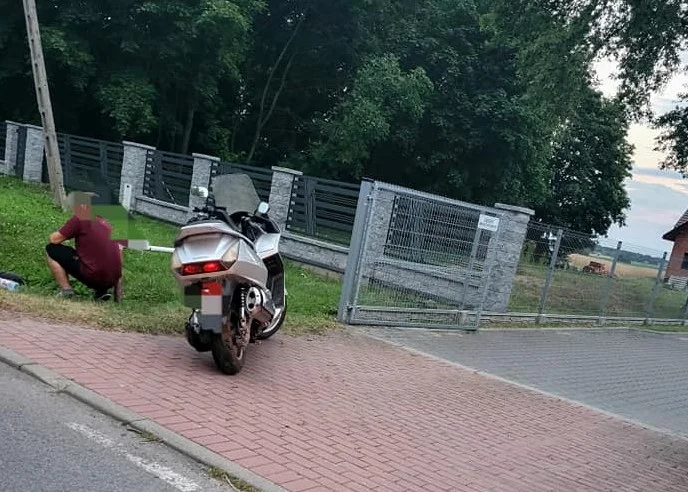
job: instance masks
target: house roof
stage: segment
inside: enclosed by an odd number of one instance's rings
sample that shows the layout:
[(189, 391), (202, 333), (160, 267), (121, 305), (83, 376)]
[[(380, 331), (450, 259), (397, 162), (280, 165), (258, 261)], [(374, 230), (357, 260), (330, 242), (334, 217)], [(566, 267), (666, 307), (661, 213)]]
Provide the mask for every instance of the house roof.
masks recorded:
[(682, 233), (688, 230), (688, 210), (686, 210), (676, 223), (672, 230), (663, 235), (663, 239), (673, 241)]

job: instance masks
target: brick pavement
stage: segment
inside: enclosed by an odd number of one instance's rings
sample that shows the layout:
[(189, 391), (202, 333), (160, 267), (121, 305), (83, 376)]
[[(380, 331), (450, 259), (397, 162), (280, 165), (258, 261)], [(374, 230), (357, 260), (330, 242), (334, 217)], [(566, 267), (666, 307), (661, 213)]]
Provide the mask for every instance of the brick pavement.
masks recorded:
[(688, 491), (688, 442), (627, 424), (608, 416), (476, 374), (366, 338), (344, 333), (310, 339), (279, 336), (251, 350), (244, 371), (237, 377), (222, 376), (215, 369), (209, 354), (198, 354), (181, 338), (105, 332), (54, 325), (0, 312), (0, 343), (39, 363), (293, 491), (529, 491)]

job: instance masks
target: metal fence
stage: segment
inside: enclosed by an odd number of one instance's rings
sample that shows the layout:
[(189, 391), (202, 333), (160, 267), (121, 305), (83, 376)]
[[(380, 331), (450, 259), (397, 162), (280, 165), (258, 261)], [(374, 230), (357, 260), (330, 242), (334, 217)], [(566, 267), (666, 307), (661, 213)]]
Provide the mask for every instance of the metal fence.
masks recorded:
[(517, 275), (512, 289), (509, 309), (510, 313), (529, 313), (538, 317), (541, 321), (549, 318), (608, 319), (647, 321), (652, 319), (681, 320), (686, 318), (686, 302), (688, 294), (685, 287), (673, 287), (665, 281), (668, 253), (628, 243), (593, 237), (543, 224), (530, 223), (523, 248)]
[(17, 128), (17, 143), (16, 158), (14, 170), (15, 172), (15, 176), (19, 178), (23, 178), (24, 172), (24, 167), (26, 156), (25, 157), (27, 136), (27, 131), (26, 127), (22, 126), (22, 127)]
[(307, 176), (299, 176), (294, 179), (292, 198), (289, 210), (286, 230), (299, 234), (313, 237), (337, 244), (349, 245), (356, 214), (360, 185), (340, 182)]
[(255, 188), (259, 196), (262, 201), (269, 202), (269, 198), (271, 189), (273, 171), (269, 169), (233, 163), (223, 161), (213, 165), (211, 169), (211, 177), (221, 174), (241, 173), (247, 175), (251, 178)]
[(485, 302), (500, 235), (507, 218), (497, 210), (464, 203), (382, 183), (362, 182), (339, 312), (339, 320), (353, 324), (477, 329)]
[(0, 121), (0, 160), (4, 160), (5, 156), (6, 140), (7, 126), (5, 122)]
[(193, 172), (194, 160), (192, 156), (150, 149), (147, 153), (146, 168), (144, 183), (144, 196), (185, 207), (189, 205), (189, 199), (191, 183)]
[[(66, 190), (83, 190), (96, 191), (104, 200), (118, 200), (123, 157), (123, 144), (61, 133), (57, 133), (57, 137), (64, 182)], [(48, 182), (49, 178), (45, 153), (43, 157), (42, 182)], [(19, 132), (27, 129), (20, 127)], [(24, 155), (23, 149), (18, 155)]]

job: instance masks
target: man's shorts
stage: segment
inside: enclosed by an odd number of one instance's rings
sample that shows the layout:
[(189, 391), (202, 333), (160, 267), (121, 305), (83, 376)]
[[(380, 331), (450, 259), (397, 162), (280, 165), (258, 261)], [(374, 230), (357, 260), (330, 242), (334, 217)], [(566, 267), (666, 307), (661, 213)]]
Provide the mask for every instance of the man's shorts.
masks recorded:
[(46, 246), (46, 251), (49, 257), (61, 266), (69, 276), (74, 278), (88, 287), (95, 290), (101, 290), (103, 287), (99, 285), (95, 285), (91, 282), (85, 279), (81, 273), (81, 262), (75, 249), (69, 246), (61, 244), (53, 244), (51, 243)]

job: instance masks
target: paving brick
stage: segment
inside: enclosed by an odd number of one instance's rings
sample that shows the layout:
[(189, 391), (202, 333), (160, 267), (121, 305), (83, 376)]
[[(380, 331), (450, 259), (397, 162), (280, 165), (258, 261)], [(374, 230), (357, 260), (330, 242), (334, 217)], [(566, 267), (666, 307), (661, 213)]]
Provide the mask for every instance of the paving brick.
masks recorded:
[(285, 489), (291, 492), (309, 492), (314, 489), (318, 488), (318, 484), (312, 480), (302, 478), (294, 481), (285, 483), (284, 486)]
[[(604, 414), (476, 374), (424, 356), (414, 355), (368, 338), (342, 333), (318, 338), (317, 343), (280, 335), (250, 349), (244, 370), (238, 377), (228, 377), (216, 371), (208, 354), (198, 354), (181, 338), (95, 331), (22, 319), (0, 322), (0, 344), (45, 364), (50, 368), (211, 449), (290, 490), (379, 491), (444, 490), (475, 492), (603, 491), (684, 492), (688, 489), (688, 441), (629, 425)], [(657, 377), (657, 368), (667, 367), (661, 356), (664, 344), (642, 339), (642, 348), (598, 338), (601, 347), (619, 355), (625, 346), (639, 367), (619, 367), (619, 361), (610, 362), (611, 373), (603, 377), (599, 388), (587, 388), (590, 398), (602, 398), (607, 391), (614, 402), (627, 397), (636, 410), (655, 401), (669, 423), (686, 416), (680, 395), (670, 395), (664, 378), (655, 389), (645, 372)], [(493, 359), (499, 370), (523, 370), (531, 378), (537, 361), (542, 373), (567, 388), (582, 388), (578, 368), (587, 361), (592, 365), (583, 374), (604, 374), (606, 361), (547, 344), (540, 346), (546, 359), (521, 362), (514, 353), (527, 353), (527, 344), (512, 340), (501, 346), (493, 343), (486, 353), (480, 354), (479, 337), (434, 338), (443, 342), (446, 358), (457, 352)], [(673, 388), (679, 390), (686, 379), (685, 366), (673, 362), (665, 377), (674, 379)], [(635, 389), (608, 382), (632, 379)], [(83, 345), (91, 348), (87, 359), (79, 354)], [(14, 319), (0, 312), (3, 320)]]

